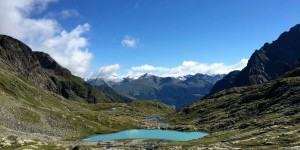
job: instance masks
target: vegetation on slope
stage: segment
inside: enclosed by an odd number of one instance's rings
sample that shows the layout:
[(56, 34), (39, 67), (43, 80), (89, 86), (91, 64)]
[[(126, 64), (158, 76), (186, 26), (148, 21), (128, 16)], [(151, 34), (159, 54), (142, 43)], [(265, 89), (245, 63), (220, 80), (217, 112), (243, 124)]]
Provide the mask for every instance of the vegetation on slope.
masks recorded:
[(199, 145), (203, 144), (208, 147), (211, 143), (214, 146), (218, 145), (224, 147), (236, 147), (245, 148), (249, 147), (260, 148), (274, 148), (290, 146), (300, 146), (300, 124), (300, 75), (300, 68), (287, 73), (276, 80), (259, 85), (244, 87), (237, 87), (222, 91), (181, 110), (169, 119), (175, 124), (179, 124), (193, 126), (198, 130), (201, 130), (210, 133), (210, 135), (202, 139), (186, 144)]

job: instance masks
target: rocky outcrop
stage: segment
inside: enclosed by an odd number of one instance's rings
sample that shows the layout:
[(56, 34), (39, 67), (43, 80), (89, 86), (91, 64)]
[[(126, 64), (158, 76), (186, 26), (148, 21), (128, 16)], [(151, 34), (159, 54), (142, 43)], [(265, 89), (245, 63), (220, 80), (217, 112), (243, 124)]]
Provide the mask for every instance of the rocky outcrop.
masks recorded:
[(2, 69), (6, 69), (15, 72), (15, 73), (40, 85), (43, 86), (42, 84), (45, 83), (44, 79), (45, 73), (44, 73), (40, 64), (37, 58), (34, 53), (32, 53), (31, 49), (23, 43), (11, 37), (3, 35), (0, 35), (0, 64)]
[(230, 88), (230, 84), (231, 86), (233, 82), (236, 78), (240, 72), (241, 71), (233, 71), (231, 72), (216, 83), (217, 84), (219, 85), (217, 86), (213, 86), (210, 92), (210, 93), (214, 93), (218, 91), (220, 91), (224, 89)]

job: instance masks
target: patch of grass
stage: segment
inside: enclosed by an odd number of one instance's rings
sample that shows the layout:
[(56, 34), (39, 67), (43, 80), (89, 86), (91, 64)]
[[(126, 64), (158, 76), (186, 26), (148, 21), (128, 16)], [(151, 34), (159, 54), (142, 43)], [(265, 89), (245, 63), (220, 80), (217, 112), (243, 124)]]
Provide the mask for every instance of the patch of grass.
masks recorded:
[(23, 107), (19, 107), (17, 108), (16, 108), (12, 111), (11, 112), (16, 118), (21, 120), (22, 121), (28, 122), (36, 124), (42, 124), (40, 115), (33, 111), (29, 109)]

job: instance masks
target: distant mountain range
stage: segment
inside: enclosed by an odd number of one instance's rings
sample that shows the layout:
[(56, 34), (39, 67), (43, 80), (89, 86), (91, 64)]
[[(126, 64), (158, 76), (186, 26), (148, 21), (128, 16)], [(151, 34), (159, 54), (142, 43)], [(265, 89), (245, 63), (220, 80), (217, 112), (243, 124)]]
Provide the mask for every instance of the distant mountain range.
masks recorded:
[(210, 92), (209, 96), (219, 91), (233, 87), (246, 86), (259, 84), (275, 79), (280, 76), (284, 73), (293, 69), (299, 66), (300, 62), (300, 23), (292, 28), (287, 32), (282, 33), (277, 40), (273, 41), (271, 44), (267, 43), (262, 47), (254, 52), (248, 62), (247, 66), (243, 70), (239, 71), (235, 71), (230, 73), (221, 80), (216, 83)]
[(110, 86), (119, 93), (124, 94), (139, 100), (156, 100), (175, 107), (178, 109), (186, 106), (191, 104), (200, 99), (209, 92), (212, 87), (218, 80), (222, 79), (224, 75), (213, 75), (213, 76), (201, 74), (189, 75), (181, 77), (173, 78), (175, 77), (159, 77), (148, 73), (143, 75), (136, 79), (128, 77), (123, 79), (119, 82), (105, 81), (102, 79), (94, 79), (88, 80), (88, 83), (96, 86), (108, 84)]

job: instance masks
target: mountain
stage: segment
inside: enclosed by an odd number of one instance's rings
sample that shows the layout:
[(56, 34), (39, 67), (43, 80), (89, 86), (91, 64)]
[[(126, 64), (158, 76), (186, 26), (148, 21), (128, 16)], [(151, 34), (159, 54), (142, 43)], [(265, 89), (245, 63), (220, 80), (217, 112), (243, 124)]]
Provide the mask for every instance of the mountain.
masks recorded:
[(257, 149), (276, 149), (280, 147), (299, 145), (300, 119), (300, 68), (296, 68), (296, 69), (286, 73), (277, 79), (258, 85), (239, 87), (230, 88), (217, 93), (187, 107), (182, 109), (174, 115), (169, 117), (173, 124), (180, 124), (189, 126), (193, 126), (198, 130), (206, 131), (210, 134), (209, 138), (197, 141), (200, 143), (207, 143), (217, 141), (222, 144), (218, 145), (225, 145), (230, 148), (247, 148), (251, 147)]
[[(14, 73), (19, 76), (31, 81), (38, 85), (42, 88), (60, 95), (68, 99), (74, 100), (82, 102), (94, 103), (101, 102), (127, 102), (132, 100), (127, 97), (118, 94), (108, 87), (100, 87), (96, 88), (88, 84), (82, 79), (71, 74), (71, 72), (57, 63), (51, 56), (45, 53), (41, 52), (34, 52), (26, 45), (20, 41), (8, 36), (4, 35), (0, 35), (0, 64), (2, 69), (6, 69)], [(105, 89), (105, 91), (110, 90), (108, 94), (101, 89)]]
[(109, 84), (112, 88), (118, 92), (129, 96), (137, 99), (150, 100), (157, 100), (171, 106), (175, 106), (178, 109), (189, 105), (198, 100), (208, 93), (214, 84), (216, 82), (221, 79), (225, 75), (216, 75), (212, 76), (201, 74), (190, 75), (183, 77), (179, 78), (167, 77), (160, 77), (150, 74), (145, 74), (136, 79), (128, 78), (124, 78), (121, 82), (115, 83), (108, 83), (101, 79), (92, 79), (87, 82), (93, 85), (98, 85)]
[(260, 84), (275, 79), (284, 73), (291, 70), (296, 68), (299, 64), (300, 60), (300, 23), (292, 28), (287, 32), (282, 33), (277, 40), (273, 41), (271, 44), (267, 43), (262, 47), (254, 52), (248, 62), (247, 66), (243, 70), (239, 72), (237, 71), (230, 73), (221, 80), (216, 83), (210, 92), (209, 96), (219, 91), (232, 87), (246, 86)]

